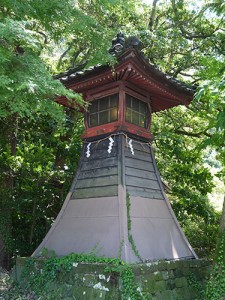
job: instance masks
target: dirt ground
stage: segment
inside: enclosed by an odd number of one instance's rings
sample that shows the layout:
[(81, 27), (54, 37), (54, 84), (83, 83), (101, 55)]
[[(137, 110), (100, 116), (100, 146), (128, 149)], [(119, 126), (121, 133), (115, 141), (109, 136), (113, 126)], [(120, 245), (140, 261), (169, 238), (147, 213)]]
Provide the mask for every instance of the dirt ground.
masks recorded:
[(5, 292), (8, 290), (9, 286), (9, 279), (10, 281), (9, 273), (5, 270), (0, 267), (0, 300), (4, 300), (5, 299), (4, 296)]
[(0, 300), (36, 300), (37, 298), (31, 293), (25, 290), (21, 289), (18, 285), (14, 283), (10, 277), (10, 273), (0, 267)]

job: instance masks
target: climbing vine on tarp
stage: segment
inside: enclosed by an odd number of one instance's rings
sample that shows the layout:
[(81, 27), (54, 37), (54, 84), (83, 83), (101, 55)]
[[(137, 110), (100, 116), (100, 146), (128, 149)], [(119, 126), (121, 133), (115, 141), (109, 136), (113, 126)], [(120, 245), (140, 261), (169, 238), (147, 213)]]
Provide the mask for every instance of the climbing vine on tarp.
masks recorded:
[(143, 261), (138, 251), (132, 235), (131, 230), (131, 224), (130, 209), (131, 205), (129, 192), (128, 194), (127, 192), (126, 198), (127, 214), (127, 218), (128, 234), (128, 239), (131, 245), (133, 251), (137, 258), (141, 261)]

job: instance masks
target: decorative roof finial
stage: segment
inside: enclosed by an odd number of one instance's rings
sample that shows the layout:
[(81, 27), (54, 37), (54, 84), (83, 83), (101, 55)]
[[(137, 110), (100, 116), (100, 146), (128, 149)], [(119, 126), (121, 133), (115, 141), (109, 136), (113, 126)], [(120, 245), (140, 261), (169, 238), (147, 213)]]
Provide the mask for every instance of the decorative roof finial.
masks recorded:
[(120, 32), (121, 33), (118, 33), (116, 38), (112, 40), (112, 46), (109, 50), (109, 53), (114, 56), (115, 56), (121, 53), (123, 50), (125, 43), (125, 38), (124, 34)]
[(118, 56), (119, 55), (123, 52), (129, 48), (133, 47), (139, 51), (144, 47), (142, 42), (135, 36), (131, 36), (127, 38), (124, 37), (126, 36), (122, 33), (118, 33), (116, 38), (112, 40), (112, 46), (109, 50), (109, 53), (114, 56)]

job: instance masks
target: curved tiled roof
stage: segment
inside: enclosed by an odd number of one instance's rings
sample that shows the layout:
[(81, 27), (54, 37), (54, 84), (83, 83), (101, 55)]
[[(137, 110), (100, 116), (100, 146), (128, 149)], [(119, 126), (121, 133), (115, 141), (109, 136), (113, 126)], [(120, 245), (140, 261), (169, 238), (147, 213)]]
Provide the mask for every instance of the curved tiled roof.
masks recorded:
[[(77, 71), (77, 69), (75, 68), (71, 68), (64, 72), (54, 75), (54, 79), (58, 79), (59, 80), (63, 83), (69, 83), (72, 81), (78, 81), (84, 78), (84, 77), (88, 77), (95, 74), (96, 73), (100, 73), (105, 71), (109, 69), (111, 65), (107, 64), (103, 65), (99, 64), (95, 66), (90, 66), (90, 67), (82, 71)], [(184, 91), (193, 93), (195, 92), (197, 87), (186, 83), (179, 80), (167, 74), (159, 69), (159, 67), (149, 61), (149, 59), (145, 57), (144, 56), (140, 51), (139, 55), (141, 59), (145, 61), (146, 65), (147, 63), (150, 69), (151, 69), (152, 73), (171, 84), (176, 88)]]
[[(115, 44), (110, 51), (111, 54), (114, 46), (117, 47), (116, 50), (117, 63), (113, 67), (108, 64), (92, 66), (82, 72), (72, 68), (55, 76), (54, 78), (61, 81), (65, 86), (79, 93), (83, 93), (84, 94), (94, 88), (118, 81), (126, 82), (149, 93), (151, 100), (152, 112), (155, 112), (170, 108), (181, 104), (188, 105), (193, 98), (196, 88), (178, 80), (161, 71), (157, 66), (149, 61), (141, 51), (136, 38), (135, 37), (127, 47)], [(56, 100), (61, 104), (66, 105), (65, 99), (60, 99)]]

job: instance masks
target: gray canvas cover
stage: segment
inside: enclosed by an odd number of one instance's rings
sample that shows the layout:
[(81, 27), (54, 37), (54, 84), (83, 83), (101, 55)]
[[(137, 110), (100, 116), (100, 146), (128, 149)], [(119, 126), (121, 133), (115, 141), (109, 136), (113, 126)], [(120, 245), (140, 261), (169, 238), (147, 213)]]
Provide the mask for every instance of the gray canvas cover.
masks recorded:
[[(84, 144), (79, 166), (73, 183), (61, 210), (52, 227), (39, 247), (34, 252), (33, 256), (38, 256), (43, 248), (54, 250), (59, 257), (73, 252), (80, 253), (87, 253), (94, 251), (98, 256), (115, 257), (121, 256), (123, 260), (131, 263), (164, 259), (196, 258), (196, 255), (184, 235), (172, 210), (164, 191), (155, 162), (151, 145), (133, 139), (130, 148), (129, 143), (130, 138), (121, 133), (112, 136), (114, 143), (110, 153), (109, 148), (109, 139), (91, 143), (90, 147), (90, 156), (87, 158), (87, 143)], [(132, 237), (137, 251), (129, 240), (129, 233)], [(131, 225), (127, 225), (129, 220)]]

